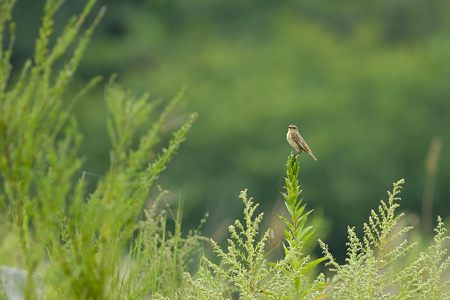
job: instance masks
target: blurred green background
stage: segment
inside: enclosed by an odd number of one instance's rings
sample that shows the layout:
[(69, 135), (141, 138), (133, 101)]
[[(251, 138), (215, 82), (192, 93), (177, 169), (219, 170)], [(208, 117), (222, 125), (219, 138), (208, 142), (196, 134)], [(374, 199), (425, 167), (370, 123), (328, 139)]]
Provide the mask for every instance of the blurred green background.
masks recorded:
[[(320, 211), (331, 226), (326, 240), (336, 254), (344, 245), (347, 225), (360, 226), (394, 180), (406, 178), (403, 208), (421, 215), (427, 175), (425, 162), (433, 139), (438, 139), (443, 147), (439, 156), (436, 152), (437, 166), (433, 199), (433, 220), (438, 213), (446, 219), (449, 213), (450, 175), (449, 137), (450, 115), (450, 6), (449, 0), (314, 1), (234, 0), (226, 1), (202, 0), (180, 1), (161, 0), (105, 1), (98, 4), (107, 6), (107, 13), (96, 33), (77, 75), (80, 85), (96, 74), (106, 77), (118, 72), (120, 82), (139, 93), (148, 92), (166, 102), (184, 86), (188, 87), (181, 112), (197, 111), (199, 118), (182, 149), (161, 182), (164, 188), (172, 189), (176, 198), (184, 200), (184, 219), (190, 228), (209, 210), (210, 214), (204, 233), (210, 237), (240, 213), (241, 205), (237, 197), (240, 190), (246, 187), (271, 217), (279, 204), (285, 161), (291, 150), (285, 139), (288, 124), (296, 124), (319, 160), (315, 161), (302, 155), (301, 172), (304, 199), (309, 207)], [(87, 159), (84, 167), (93, 182), (103, 173), (108, 163), (110, 145), (107, 138), (105, 120), (106, 115), (101, 87), (79, 103), (76, 112), (84, 135), (83, 152)], [(18, 1), (14, 13), (18, 24), (15, 65), (20, 66), (25, 58), (31, 56), (44, 1)], [(82, 8), (83, 1), (68, 1), (57, 16), (58, 25)]]

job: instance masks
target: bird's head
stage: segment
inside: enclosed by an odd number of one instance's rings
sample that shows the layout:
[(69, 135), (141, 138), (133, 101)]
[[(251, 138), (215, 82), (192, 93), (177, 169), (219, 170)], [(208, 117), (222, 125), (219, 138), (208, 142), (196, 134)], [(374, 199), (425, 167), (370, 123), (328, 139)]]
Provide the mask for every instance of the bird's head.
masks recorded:
[(297, 126), (293, 125), (289, 125), (288, 128), (288, 130), (298, 130)]

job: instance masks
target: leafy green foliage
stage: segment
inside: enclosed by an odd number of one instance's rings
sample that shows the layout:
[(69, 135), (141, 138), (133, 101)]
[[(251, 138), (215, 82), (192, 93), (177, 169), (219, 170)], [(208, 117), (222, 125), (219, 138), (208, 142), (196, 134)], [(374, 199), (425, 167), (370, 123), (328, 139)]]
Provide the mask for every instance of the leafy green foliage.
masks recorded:
[(392, 192), (388, 192), (388, 203), (382, 200), (377, 212), (372, 210), (368, 223), (363, 224), (364, 234), (362, 238), (358, 238), (354, 227), (348, 228), (347, 256), (345, 264), (340, 265), (329, 251), (326, 244), (320, 242), (325, 255), (329, 260), (328, 264), (336, 274), (329, 289), (333, 299), (359, 299), (363, 298), (390, 299), (415, 299), (419, 298), (444, 299), (448, 297), (448, 289), (449, 279), (443, 276), (445, 271), (449, 269), (449, 259), (445, 243), (448, 238), (445, 234), (446, 230), (440, 218), (438, 218), (438, 224), (435, 230), (436, 234), (433, 244), (425, 251), (421, 252), (419, 258), (405, 266), (401, 261), (415, 245), (406, 239), (401, 240), (413, 227), (401, 225), (400, 221), (405, 214), (396, 212), (399, 206), (399, 196), (404, 180), (394, 183)]
[(308, 279), (304, 274), (312, 269), (318, 264), (324, 261), (326, 258), (320, 258), (310, 261), (309, 255), (304, 252), (304, 248), (309, 239), (313, 235), (314, 231), (312, 226), (306, 226), (308, 216), (312, 211), (305, 212), (306, 206), (300, 197), (301, 190), (299, 183), (299, 161), (300, 157), (292, 154), (288, 159), (286, 167), (285, 188), (287, 192), (283, 194), (285, 205), (289, 214), (290, 218), (280, 217), (287, 228), (283, 231), (287, 245), (283, 245), (286, 258), (290, 267), (282, 271), (286, 273), (295, 274), (293, 290), (296, 292), (290, 297), (295, 298), (303, 298), (308, 292)]
[[(70, 104), (67, 108), (62, 99), (63, 94), (78, 65), (93, 30), (102, 16), (102, 10), (89, 27), (81, 34), (81, 28), (90, 12), (94, 1), (89, 1), (82, 13), (71, 19), (55, 42), (54, 47), (49, 47), (49, 39), (52, 33), (52, 27), (50, 19), (59, 6), (59, 1), (48, 1), (46, 7), (33, 61), (26, 61), (18, 79), (13, 83), (10, 78), (12, 68), (9, 61), (12, 53), (12, 46), (2, 53), (0, 109), (0, 133), (2, 137), (0, 144), (0, 169), (2, 174), (3, 186), (0, 206), (7, 212), (6, 217), (11, 228), (18, 235), (23, 259), (23, 263), (28, 272), (28, 277), (25, 294), (28, 298), (33, 296), (34, 292), (33, 274), (37, 268), (47, 243), (51, 243), (56, 236), (49, 234), (48, 230), (56, 231), (59, 223), (64, 214), (66, 200), (69, 196), (72, 178), (81, 166), (81, 160), (76, 156), (80, 140), (74, 120), (69, 114)], [(3, 28), (11, 12), (12, 2), (7, 0), (3, 5), (2, 14)], [(55, 66), (57, 60), (62, 58), (63, 54), (67, 54), (58, 70)], [(15, 35), (11, 31), (10, 40)], [(36, 229), (32, 232), (30, 224)], [(45, 243), (35, 243), (41, 240)]]
[(450, 258), (448, 254), (448, 241), (450, 238), (447, 234), (447, 229), (439, 216), (437, 220), (437, 225), (434, 230), (435, 234), (433, 242), (428, 248), (421, 251), (418, 258), (398, 273), (394, 283), (400, 286), (399, 291), (399, 295), (403, 298), (441, 299), (450, 299), (450, 293), (449, 289), (450, 285), (450, 280), (447, 275), (450, 269)]
[(213, 291), (212, 295), (221, 295), (221, 298), (232, 298), (233, 292), (237, 292), (242, 299), (268, 298), (273, 299), (297, 299), (302, 298), (313, 299), (320, 294), (325, 279), (322, 274), (315, 280), (307, 276), (308, 272), (325, 259), (310, 260), (310, 256), (304, 252), (304, 246), (313, 232), (312, 227), (306, 225), (308, 213), (304, 213), (305, 207), (300, 198), (300, 188), (298, 180), (299, 170), (299, 157), (292, 155), (288, 158), (286, 166), (286, 179), (285, 193), (283, 193), (284, 201), (290, 218), (280, 217), (286, 227), (284, 232), (285, 240), (283, 244), (284, 257), (277, 262), (270, 262), (267, 257), (266, 244), (270, 236), (271, 228), (261, 233), (260, 225), (263, 219), (263, 213), (256, 214), (256, 209), (260, 206), (247, 196), (247, 190), (241, 192), (240, 197), (244, 204), (244, 221), (236, 220), (228, 229), (231, 237), (227, 239), (227, 247), (225, 251), (212, 239), (212, 245), (213, 251), (219, 259), (219, 265), (204, 257), (201, 271), (197, 274), (198, 278), (194, 280), (187, 274), (187, 280), (192, 288), (188, 290), (188, 294), (197, 296), (202, 299), (211, 299), (208, 295), (208, 291)]
[[(399, 196), (404, 180), (395, 183), (392, 192), (388, 192), (388, 202), (382, 201), (377, 211), (372, 210), (368, 222), (363, 225), (364, 233), (363, 238), (358, 238), (355, 228), (348, 228), (347, 258), (345, 264), (339, 264), (329, 250), (327, 245), (319, 240), (324, 254), (323, 258), (310, 260), (309, 254), (304, 252), (304, 245), (308, 240), (313, 229), (308, 227), (306, 221), (309, 212), (304, 213), (305, 206), (299, 197), (301, 191), (298, 182), (299, 158), (291, 154), (286, 165), (286, 191), (283, 195), (290, 218), (281, 218), (286, 225), (284, 250), (286, 255), (277, 262), (268, 262), (265, 245), (269, 237), (270, 230), (260, 233), (259, 227), (263, 217), (262, 213), (255, 215), (258, 205), (242, 191), (240, 197), (244, 203), (244, 222), (237, 220), (229, 227), (230, 237), (225, 251), (216, 242), (212, 241), (213, 249), (219, 259), (218, 265), (205, 257), (195, 278), (185, 273), (186, 286), (184, 293), (190, 299), (231, 299), (236, 292), (242, 299), (410, 299), (424, 298), (443, 299), (449, 298), (448, 288), (450, 281), (448, 274), (450, 263), (446, 231), (442, 221), (439, 217), (434, 241), (428, 248), (421, 251), (418, 257), (410, 254), (415, 244), (408, 241), (407, 235), (412, 228), (402, 222), (405, 213), (397, 213), (399, 206)], [(331, 266), (331, 271), (336, 274), (328, 279), (322, 274), (311, 276), (310, 270), (325, 259), (329, 261), (325, 264)]]
[[(104, 13), (104, 8), (94, 17), (91, 24), (85, 27), (95, 1), (88, 1), (80, 14), (70, 19), (59, 35), (53, 36), (53, 18), (63, 1), (48, 1), (46, 3), (33, 59), (27, 60), (18, 78), (9, 81), (12, 68), (10, 64), (12, 46), (0, 52), (1, 67), (0, 114), (0, 167), (2, 188), (0, 200), (2, 228), (1, 239), (11, 242), (7, 247), (1, 244), (2, 263), (19, 266), (27, 271), (24, 294), (27, 299), (36, 299), (37, 285), (34, 274), (38, 273), (45, 278), (46, 294), (51, 298), (76, 299), (106, 299), (136, 297), (155, 294), (166, 288), (165, 284), (152, 285), (122, 272), (124, 256), (131, 240), (132, 245), (129, 255), (133, 259), (134, 275), (138, 275), (151, 258), (173, 256), (173, 264), (164, 263), (165, 269), (150, 269), (145, 273), (176, 284), (166, 273), (180, 274), (184, 271), (187, 258), (197, 246), (197, 235), (193, 234), (185, 239), (181, 234), (181, 209), (174, 221), (176, 231), (171, 237), (165, 229), (167, 218), (164, 213), (147, 215), (147, 221), (139, 221), (153, 185), (178, 150), (196, 117), (193, 113), (173, 135), (167, 146), (158, 153), (154, 149), (160, 138), (161, 126), (169, 122), (168, 118), (181, 97), (181, 93), (169, 104), (151, 128), (143, 130), (143, 125), (150, 119), (157, 102), (150, 101), (148, 96), (135, 96), (112, 81), (106, 86), (105, 99), (110, 113), (108, 127), (112, 144), (110, 167), (93, 192), (89, 194), (85, 175), (79, 176), (83, 161), (78, 154), (81, 137), (71, 111), (76, 101), (100, 80), (96, 76), (73, 98), (66, 92), (95, 27)], [(5, 24), (9, 19), (13, 2), (2, 2), (0, 33), (3, 41)], [(134, 147), (135, 135), (139, 130), (144, 131), (140, 145)], [(152, 234), (161, 235), (153, 244), (147, 242)], [(123, 282), (128, 282), (127, 288), (122, 287)], [(13, 40), (12, 31), (9, 37)]]
[[(360, 237), (354, 227), (348, 228), (347, 260), (341, 265), (324, 242), (320, 242), (325, 257), (313, 259), (308, 245), (315, 230), (307, 221), (310, 214), (302, 198), (299, 180), (299, 157), (291, 155), (287, 160), (283, 200), (288, 213), (280, 218), (285, 227), (281, 244), (284, 256), (272, 262), (267, 245), (272, 233), (271, 229), (263, 229), (263, 213), (256, 212), (259, 206), (244, 190), (239, 196), (244, 205), (243, 216), (228, 227), (229, 235), (226, 248), (212, 240), (213, 259), (201, 252), (201, 238), (197, 230), (182, 235), (182, 201), (174, 214), (169, 206), (161, 209), (161, 203), (166, 200), (167, 192), (161, 189), (155, 190), (155, 184), (177, 152), (196, 118), (195, 114), (190, 115), (172, 135), (166, 147), (159, 151), (154, 149), (160, 143), (162, 127), (171, 121), (171, 116), (182, 97), (182, 91), (155, 117), (159, 102), (123, 89), (112, 78), (105, 90), (105, 99), (108, 110), (107, 127), (112, 146), (109, 167), (92, 190), (88, 188), (88, 181), (79, 152), (81, 135), (72, 110), (79, 99), (100, 82), (100, 77), (94, 77), (73, 97), (69, 91), (75, 73), (95, 28), (105, 12), (102, 8), (96, 16), (90, 16), (96, 0), (89, 0), (80, 14), (70, 19), (60, 33), (55, 33), (55, 16), (64, 1), (50, 0), (46, 2), (33, 57), (25, 62), (21, 71), (14, 77), (15, 66), (11, 65), (15, 27), (11, 20), (12, 0), (5, 0), (0, 5), (0, 176), (0, 264), (19, 267), (27, 271), (23, 293), (26, 299), (37, 299), (42, 289), (48, 299), (245, 299), (416, 299), (450, 299), (448, 236), (442, 220), (438, 218), (433, 242), (416, 256), (412, 252), (416, 245), (409, 241), (412, 227), (405, 225), (403, 213), (397, 213), (403, 181), (396, 182), (386, 201), (382, 201), (377, 211), (372, 211)], [(326, 260), (334, 274), (332, 278), (317, 272), (317, 265)], [(188, 273), (199, 255), (199, 271)], [(4, 286), (0, 285), (0, 296), (6, 297)]]
[(269, 237), (269, 230), (267, 230), (259, 237), (260, 231), (259, 227), (263, 217), (263, 213), (254, 216), (256, 210), (259, 205), (254, 203), (252, 198), (247, 198), (247, 193), (244, 189), (239, 196), (244, 204), (244, 223), (237, 219), (228, 229), (231, 237), (227, 240), (227, 252), (223, 251), (217, 243), (212, 240), (213, 251), (217, 254), (221, 261), (221, 266), (217, 265), (205, 258), (206, 265), (212, 269), (214, 273), (223, 278), (230, 281), (239, 292), (242, 299), (253, 299), (258, 297), (262, 290), (265, 282), (267, 282), (270, 270), (265, 257), (265, 245)]
[[(137, 235), (133, 240), (128, 258), (124, 264), (124, 273), (118, 294), (125, 299), (140, 299), (155, 296), (164, 296), (174, 297), (182, 284), (182, 275), (184, 271), (188, 269), (188, 264), (193, 258), (193, 254), (197, 252), (200, 248), (198, 232), (194, 231), (190, 232), (186, 237), (182, 237), (181, 226), (181, 207), (178, 207), (174, 221), (175, 229), (173, 233), (167, 229), (168, 221), (167, 210), (163, 210), (157, 214), (156, 209), (160, 199), (156, 199), (149, 210), (145, 211), (146, 219), (140, 222)], [(166, 194), (164, 190), (158, 198)]]

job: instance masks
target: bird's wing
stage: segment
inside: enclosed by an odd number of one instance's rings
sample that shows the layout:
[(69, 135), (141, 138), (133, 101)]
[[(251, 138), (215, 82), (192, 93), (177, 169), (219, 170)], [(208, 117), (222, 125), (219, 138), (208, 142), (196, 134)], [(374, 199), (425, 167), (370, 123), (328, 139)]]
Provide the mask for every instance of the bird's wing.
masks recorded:
[(298, 135), (293, 135), (294, 137), (293, 139), (300, 149), (305, 152), (310, 153), (312, 152), (308, 145), (305, 141), (301, 136), (300, 134)]
[(312, 152), (310, 148), (307, 143), (303, 140), (301, 140), (300, 145), (301, 143), (301, 147), (305, 152), (310, 153)]
[(297, 150), (301, 151), (305, 151), (305, 149), (302, 144), (302, 141), (304, 144), (304, 140), (303, 142), (302, 139), (298, 134), (292, 133), (291, 136), (292, 139), (295, 143), (299, 149)]
[(308, 145), (305, 141), (301, 136), (300, 134), (292, 134), (291, 136), (293, 141), (294, 141), (299, 148), (300, 151), (303, 151), (307, 153), (313, 157), (313, 159), (317, 161), (317, 159), (312, 152)]

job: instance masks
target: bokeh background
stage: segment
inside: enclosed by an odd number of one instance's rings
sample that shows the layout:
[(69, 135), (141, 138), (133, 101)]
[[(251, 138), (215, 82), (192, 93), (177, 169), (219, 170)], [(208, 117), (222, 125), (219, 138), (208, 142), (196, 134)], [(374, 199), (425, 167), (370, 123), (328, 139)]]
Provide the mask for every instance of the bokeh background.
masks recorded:
[[(320, 161), (316, 162), (304, 155), (301, 160), (301, 180), (304, 200), (322, 216), (328, 225), (326, 240), (335, 253), (344, 248), (347, 225), (359, 227), (396, 179), (405, 178), (407, 182), (401, 206), (416, 215), (422, 222), (423, 201), (433, 202), (433, 220), (438, 213), (445, 218), (450, 214), (450, 171), (449, 139), (450, 113), (450, 2), (446, 0), (314, 1), (304, 0), (259, 0), (237, 1), (193, 0), (189, 1), (159, 0), (102, 1), (97, 6), (107, 5), (107, 12), (94, 37), (77, 75), (77, 82), (80, 86), (95, 75), (110, 76), (117, 72), (119, 82), (139, 93), (149, 92), (164, 103), (173, 97), (185, 86), (184, 104), (179, 111), (180, 120), (187, 111), (199, 112), (199, 118), (178, 156), (160, 182), (184, 202), (184, 220), (187, 228), (195, 226), (207, 211), (211, 214), (204, 230), (204, 235), (221, 237), (221, 230), (240, 214), (241, 207), (237, 194), (246, 187), (268, 214), (277, 217), (285, 161), (291, 150), (285, 140), (288, 123), (296, 124)], [(107, 137), (103, 91), (99, 88), (88, 95), (78, 105), (76, 111), (84, 136), (83, 151), (86, 161), (84, 168), (93, 184), (108, 166), (110, 144)], [(20, 66), (25, 58), (31, 56), (44, 1), (18, 1), (14, 11), (17, 22), (17, 40), (14, 64)], [(57, 16), (57, 25), (81, 9), (84, 1), (67, 1)], [(436, 168), (427, 168), (427, 157), (436, 162)], [(180, 122), (174, 117), (173, 126)]]

